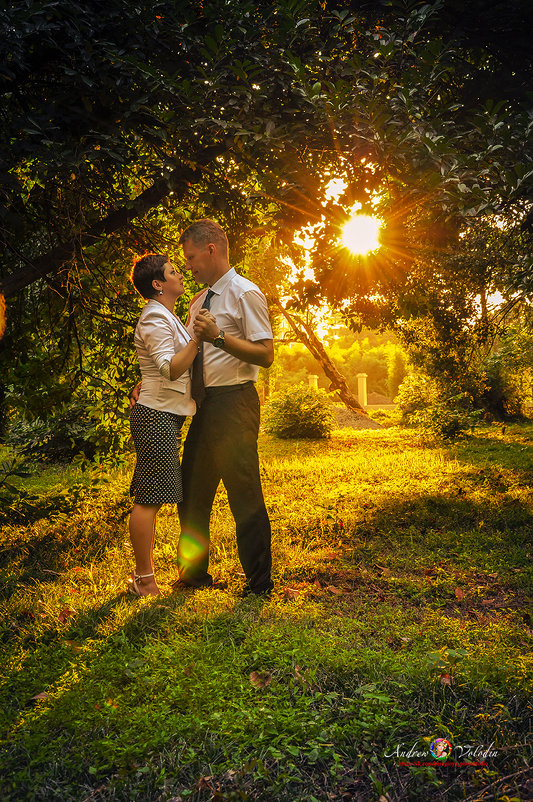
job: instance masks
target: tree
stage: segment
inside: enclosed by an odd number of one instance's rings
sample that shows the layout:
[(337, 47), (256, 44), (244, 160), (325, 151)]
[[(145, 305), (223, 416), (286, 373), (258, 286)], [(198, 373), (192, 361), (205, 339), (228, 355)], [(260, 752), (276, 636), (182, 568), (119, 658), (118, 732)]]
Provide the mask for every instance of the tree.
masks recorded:
[[(472, 17), (458, 2), (351, 4), (352, 13), (336, 2), (281, 0), (269, 6), (241, 0), (177, 3), (173, 0), (131, 4), (123, 0), (108, 3), (18, 0), (1, 12), (0, 25), (2, 115), (0, 119), (0, 246), (3, 258), (1, 286), (10, 301), (8, 345), (20, 352), (19, 331), (32, 314), (42, 328), (49, 308), (50, 325), (67, 331), (69, 376), (87, 375), (72, 369), (71, 359), (94, 352), (72, 334), (95, 324), (95, 312), (101, 301), (106, 314), (110, 285), (124, 302), (124, 326), (130, 316), (121, 263), (139, 249), (174, 246), (178, 227), (200, 212), (214, 215), (231, 231), (233, 255), (239, 260), (264, 229), (277, 233), (277, 243), (290, 243), (295, 228), (321, 219), (325, 209), (316, 201), (329, 178), (342, 172), (347, 178), (346, 196), (328, 208), (314, 265), (315, 280), (294, 288), (292, 313), (310, 303), (342, 303), (348, 321), (387, 325), (403, 316), (407, 304), (416, 313), (416, 283), (429, 278), (417, 247), (422, 235), (437, 247), (456, 242), (469, 220), (482, 213), (520, 214), (528, 236), (531, 174), (526, 97), (532, 62), (526, 57), (527, 3), (510, 0), (499, 29), (491, 29), (490, 15)], [(370, 257), (354, 275), (354, 260), (329, 247), (354, 200), (368, 210), (374, 191), (382, 197), (380, 211), (386, 220), (383, 257)], [(529, 287), (528, 263), (523, 259), (508, 279), (516, 286)], [(36, 342), (23, 335), (28, 361)]]
[[(338, 3), (280, 2), (268, 7), (247, 2), (179, 3), (168, 1), (132, 6), (124, 0), (111, 0), (109, 4), (54, 2), (14, 2), (2, 16), (3, 72), (0, 90), (9, 110), (3, 115), (0, 169), (4, 189), (3, 243), (16, 266), (2, 282), (8, 296), (39, 276), (54, 272), (82, 246), (122, 228), (171, 191), (186, 196), (186, 187), (202, 176), (209, 187), (217, 156), (226, 171), (234, 161), (262, 180), (258, 184), (298, 215), (316, 212), (311, 201), (317, 174), (326, 165), (350, 170), (352, 196), (389, 182), (397, 189), (391, 215), (410, 204), (454, 205), (467, 215), (485, 205), (498, 205), (525, 191), (523, 92), (508, 88), (510, 47), (504, 47), (502, 37), (472, 23), (454, 4), (400, 5), (373, 11), (363, 2), (358, 17), (339, 9)], [(521, 28), (526, 4), (508, 3), (505, 16), (519, 43), (525, 39)], [(497, 88), (500, 104), (472, 95), (481, 71), (485, 77), (483, 87)], [(240, 187), (229, 185), (225, 189), (237, 204)], [(522, 80), (531, 68), (513, 59)], [(154, 185), (158, 188), (135, 206), (135, 198)], [(360, 164), (361, 157), (377, 166), (372, 174)], [(512, 130), (505, 117), (512, 109), (514, 116)], [(502, 171), (513, 164), (516, 169), (503, 176)], [(347, 156), (339, 166), (335, 153)]]
[(364, 409), (348, 387), (346, 379), (337, 369), (320, 340), (315, 334), (312, 328), (305, 320), (290, 313), (280, 302), (278, 306), (281, 313), (286, 320), (300, 342), (304, 344), (319, 363), (330, 381), (330, 391), (337, 391), (340, 398), (347, 407), (359, 414), (364, 413)]

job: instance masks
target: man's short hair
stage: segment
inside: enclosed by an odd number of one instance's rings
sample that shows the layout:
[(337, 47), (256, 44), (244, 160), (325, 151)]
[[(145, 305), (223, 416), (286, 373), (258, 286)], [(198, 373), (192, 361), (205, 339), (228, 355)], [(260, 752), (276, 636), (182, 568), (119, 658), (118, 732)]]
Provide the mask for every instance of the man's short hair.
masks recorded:
[(228, 240), (226, 234), (220, 225), (215, 221), (211, 219), (202, 219), (191, 224), (182, 234), (179, 240), (180, 245), (189, 239), (196, 245), (208, 245), (210, 242), (216, 244), (223, 252), (227, 253), (228, 249)]
[(143, 298), (148, 299), (154, 298), (157, 293), (152, 284), (154, 279), (165, 281), (164, 274), (164, 266), (169, 260), (167, 255), (161, 254), (146, 254), (134, 262), (130, 278), (136, 289)]

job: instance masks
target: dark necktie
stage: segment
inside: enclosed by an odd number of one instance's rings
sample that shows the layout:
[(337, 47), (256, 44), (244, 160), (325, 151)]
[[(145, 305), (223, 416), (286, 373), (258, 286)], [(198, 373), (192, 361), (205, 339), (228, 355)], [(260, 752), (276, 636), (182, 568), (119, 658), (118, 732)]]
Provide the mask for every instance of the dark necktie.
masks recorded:
[[(201, 343), (199, 352), (195, 358), (192, 366), (191, 389), (191, 395), (199, 408), (206, 395), (205, 388), (203, 370), (203, 343)], [(209, 310), (212, 298), (215, 294), (212, 290), (208, 290), (201, 308)]]

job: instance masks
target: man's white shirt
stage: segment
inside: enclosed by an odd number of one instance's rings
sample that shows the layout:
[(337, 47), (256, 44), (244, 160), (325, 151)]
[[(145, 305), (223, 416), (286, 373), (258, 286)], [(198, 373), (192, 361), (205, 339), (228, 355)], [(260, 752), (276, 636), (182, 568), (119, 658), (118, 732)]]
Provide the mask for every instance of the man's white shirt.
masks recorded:
[[(268, 308), (265, 296), (257, 286), (231, 268), (228, 272), (210, 287), (213, 293), (209, 310), (215, 317), (219, 328), (229, 335), (253, 342), (266, 339), (274, 339), (268, 313)], [(233, 385), (257, 380), (259, 367), (242, 361), (221, 349), (216, 348), (210, 343), (204, 342), (204, 381), (206, 387)], [(193, 302), (190, 308), (189, 334), (193, 335), (193, 322), (202, 307), (207, 293), (207, 288)]]

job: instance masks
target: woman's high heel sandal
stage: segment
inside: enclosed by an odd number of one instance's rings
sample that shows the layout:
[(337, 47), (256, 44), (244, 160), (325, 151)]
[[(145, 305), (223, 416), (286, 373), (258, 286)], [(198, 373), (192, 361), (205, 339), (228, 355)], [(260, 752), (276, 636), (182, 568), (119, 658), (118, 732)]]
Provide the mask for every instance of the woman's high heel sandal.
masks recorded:
[(128, 582), (129, 582), (128, 592), (134, 595), (141, 597), (145, 595), (141, 593), (138, 584), (139, 580), (150, 577), (154, 576), (154, 572), (148, 573), (150, 574), (140, 575), (136, 574), (134, 570)]

